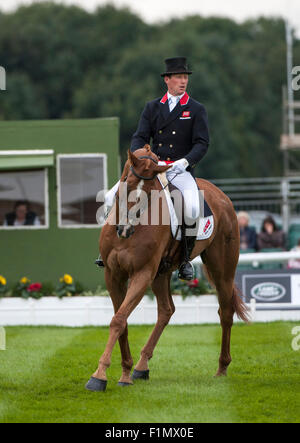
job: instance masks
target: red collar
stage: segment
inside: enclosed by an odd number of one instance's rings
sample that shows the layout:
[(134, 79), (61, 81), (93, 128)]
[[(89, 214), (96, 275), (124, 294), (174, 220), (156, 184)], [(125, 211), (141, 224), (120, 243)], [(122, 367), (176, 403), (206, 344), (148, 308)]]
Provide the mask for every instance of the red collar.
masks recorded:
[(189, 96), (185, 91), (185, 93), (182, 98), (181, 97), (180, 103), (182, 106), (187, 104), (189, 100)]
[[(182, 106), (187, 104), (189, 100), (189, 96), (185, 91), (185, 93), (181, 99), (180, 98), (180, 103)], [(160, 102), (160, 103), (165, 104), (168, 99), (168, 97), (167, 92), (162, 98)]]
[(168, 99), (168, 97), (167, 92), (162, 98), (160, 102), (160, 103), (165, 104)]

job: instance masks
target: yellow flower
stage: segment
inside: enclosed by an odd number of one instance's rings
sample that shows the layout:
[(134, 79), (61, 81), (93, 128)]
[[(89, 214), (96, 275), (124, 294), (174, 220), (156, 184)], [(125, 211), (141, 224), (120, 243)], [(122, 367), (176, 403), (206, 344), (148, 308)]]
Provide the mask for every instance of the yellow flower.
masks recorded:
[(70, 275), (66, 274), (65, 274), (63, 278), (64, 282), (68, 285), (71, 285), (73, 283), (73, 279)]
[(7, 280), (2, 276), (0, 276), (0, 284), (4, 286), (6, 286), (7, 282)]
[(20, 284), (21, 283), (25, 285), (28, 283), (30, 283), (30, 280), (28, 278), (24, 277), (20, 280)]

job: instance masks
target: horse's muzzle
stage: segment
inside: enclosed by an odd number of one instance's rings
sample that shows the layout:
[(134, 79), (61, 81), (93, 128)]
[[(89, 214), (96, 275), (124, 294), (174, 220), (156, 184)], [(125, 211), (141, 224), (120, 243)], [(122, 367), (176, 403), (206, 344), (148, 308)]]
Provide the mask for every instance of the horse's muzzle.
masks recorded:
[(133, 236), (134, 230), (134, 226), (133, 226), (129, 224), (127, 225), (118, 225), (116, 226), (117, 234), (119, 238), (125, 238), (123, 239), (129, 238), (132, 234)]

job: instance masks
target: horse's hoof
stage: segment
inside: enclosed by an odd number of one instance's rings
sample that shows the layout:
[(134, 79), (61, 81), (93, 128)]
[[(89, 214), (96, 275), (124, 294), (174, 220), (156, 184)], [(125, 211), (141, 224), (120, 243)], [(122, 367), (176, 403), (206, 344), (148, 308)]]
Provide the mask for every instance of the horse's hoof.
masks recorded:
[(134, 369), (134, 370), (131, 377), (132, 380), (140, 379), (147, 380), (149, 379), (149, 370), (141, 371)]
[(102, 392), (106, 390), (107, 382), (106, 380), (101, 380), (97, 378), (93, 377), (92, 376), (86, 385), (86, 389), (93, 392)]
[(119, 386), (124, 387), (129, 386), (133, 386), (133, 383), (121, 382), (119, 380), (118, 384)]
[(225, 377), (227, 376), (227, 372), (226, 371), (224, 372), (219, 372), (219, 371), (213, 376), (216, 378)]

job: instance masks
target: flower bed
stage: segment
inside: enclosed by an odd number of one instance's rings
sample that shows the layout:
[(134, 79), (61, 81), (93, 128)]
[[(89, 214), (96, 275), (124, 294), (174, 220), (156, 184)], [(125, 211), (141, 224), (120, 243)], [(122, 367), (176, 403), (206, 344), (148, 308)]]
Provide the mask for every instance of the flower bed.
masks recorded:
[(66, 274), (60, 278), (59, 282), (56, 287), (52, 283), (46, 282), (42, 283), (38, 282), (32, 282), (29, 278), (25, 277), (21, 278), (17, 283), (9, 287), (6, 278), (0, 275), (0, 297), (17, 297), (25, 299), (31, 298), (38, 299), (44, 297), (55, 296), (61, 298), (74, 296), (82, 294), (84, 290), (81, 284), (75, 281), (69, 274)]
[(205, 279), (198, 277), (190, 281), (183, 281), (178, 278), (178, 271), (172, 274), (171, 283), (171, 290), (172, 294), (181, 295), (183, 298), (191, 296), (198, 296), (210, 294), (215, 294), (215, 290), (212, 289)]
[[(32, 282), (29, 278), (25, 277), (21, 278), (16, 284), (12, 284), (9, 288), (6, 278), (0, 275), (0, 298), (14, 298), (18, 297), (23, 299), (27, 299), (31, 298), (36, 299), (40, 299), (43, 297), (56, 297), (61, 298), (79, 296), (109, 296), (108, 290), (99, 287), (94, 291), (85, 290), (82, 285), (78, 282), (69, 274), (66, 274), (60, 278), (56, 288), (52, 283), (46, 282)], [(197, 296), (201, 295), (214, 294), (214, 292), (206, 282), (205, 280), (198, 278), (188, 282), (179, 280), (176, 272), (172, 274), (171, 285), (171, 290), (173, 295), (180, 295), (184, 298), (192, 296)], [(149, 289), (149, 296), (154, 299), (154, 295)]]

